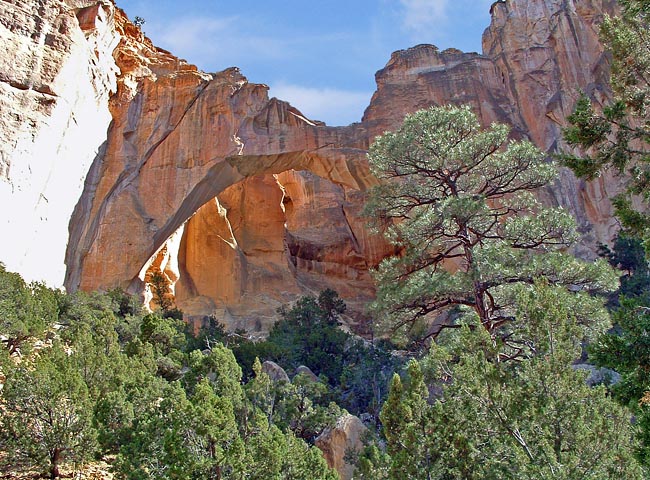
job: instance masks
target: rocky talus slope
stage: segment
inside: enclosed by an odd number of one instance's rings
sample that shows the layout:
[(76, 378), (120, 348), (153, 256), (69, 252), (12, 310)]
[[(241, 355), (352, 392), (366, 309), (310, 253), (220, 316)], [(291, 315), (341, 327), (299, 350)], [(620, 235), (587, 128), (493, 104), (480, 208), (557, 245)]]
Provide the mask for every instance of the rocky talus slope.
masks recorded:
[[(597, 25), (605, 13), (614, 12), (614, 2), (606, 0), (511, 0), (493, 3), (491, 23), (483, 35), (483, 54), (438, 49), (427, 44), (394, 53), (385, 67), (376, 74), (377, 89), (360, 123), (334, 128), (306, 118), (295, 106), (269, 96), (267, 86), (249, 83), (236, 68), (208, 74), (154, 46), (110, 0), (0, 0), (0, 37), (8, 47), (0, 63), (0, 193), (4, 202), (21, 208), (4, 209), (0, 218), (6, 229), (0, 250), (10, 269), (30, 259), (55, 280), (62, 270), (65, 242), (65, 285), (69, 290), (121, 287), (137, 293), (145, 290), (143, 279), (147, 270), (157, 266), (170, 278), (178, 305), (191, 316), (215, 315), (231, 327), (267, 330), (278, 305), (327, 286), (337, 290), (350, 306), (350, 323), (362, 322), (363, 305), (374, 295), (369, 272), (392, 248), (368, 231), (360, 214), (365, 190), (376, 182), (368, 170), (365, 152), (375, 136), (400, 124), (405, 114), (427, 106), (451, 103), (470, 103), (486, 125), (494, 121), (510, 123), (515, 137), (527, 137), (551, 154), (561, 145), (561, 128), (581, 89), (602, 101), (607, 95), (608, 62), (598, 41)], [(608, 177), (586, 185), (565, 171), (557, 185), (542, 194), (547, 202), (566, 206), (575, 214), (584, 237), (579, 253), (589, 256), (597, 242), (609, 242), (616, 230), (607, 198), (618, 188)]]

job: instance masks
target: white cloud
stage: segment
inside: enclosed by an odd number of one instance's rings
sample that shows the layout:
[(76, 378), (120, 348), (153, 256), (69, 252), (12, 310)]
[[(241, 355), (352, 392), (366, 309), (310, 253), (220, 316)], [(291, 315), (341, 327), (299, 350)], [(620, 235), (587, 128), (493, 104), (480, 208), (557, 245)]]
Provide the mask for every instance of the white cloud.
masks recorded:
[(315, 88), (282, 83), (270, 86), (270, 95), (289, 102), (306, 116), (311, 119), (324, 121), (329, 125), (340, 126), (360, 121), (364, 110), (368, 106), (372, 92), (353, 91), (333, 88)]
[(263, 57), (269, 59), (286, 57), (290, 52), (286, 43), (280, 39), (266, 36), (257, 35), (248, 31), (244, 30), (245, 19), (237, 16), (223, 17), (207, 17), (186, 16), (186, 17), (149, 22), (145, 25), (144, 29), (154, 42), (178, 56), (209, 70), (218, 70), (237, 65), (241, 58), (251, 57)]
[(211, 46), (211, 42), (207, 41), (213, 37), (226, 34), (235, 22), (236, 18), (232, 17), (223, 19), (213, 18), (194, 18), (190, 17), (171, 22), (158, 29), (158, 37), (167, 44), (173, 46), (175, 51), (184, 52), (203, 48)]
[(433, 28), (438, 28), (445, 25), (448, 20), (447, 10), (448, 4), (448, 0), (399, 0), (404, 9), (402, 21), (402, 25), (410, 34), (418, 35), (430, 33)]

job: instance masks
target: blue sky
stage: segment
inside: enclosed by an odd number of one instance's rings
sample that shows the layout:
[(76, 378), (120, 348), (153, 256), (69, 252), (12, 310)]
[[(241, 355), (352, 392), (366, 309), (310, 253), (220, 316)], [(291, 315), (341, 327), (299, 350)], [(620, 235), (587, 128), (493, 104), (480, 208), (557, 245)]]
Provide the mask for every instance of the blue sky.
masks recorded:
[(393, 51), (424, 43), (436, 44), (441, 49), (453, 47), (466, 51), (481, 51), (481, 35), (489, 23), (489, 10), (492, 0), (334, 0), (315, 2), (288, 0), (280, 1), (164, 0), (115, 0), (132, 19), (137, 15), (147, 20), (142, 30), (159, 46), (209, 72), (215, 72), (236, 65), (251, 82), (268, 84), (271, 88), (270, 95), (289, 101), (310, 118), (324, 121), (330, 125), (345, 125), (360, 120), (375, 88), (374, 73), (385, 65)]

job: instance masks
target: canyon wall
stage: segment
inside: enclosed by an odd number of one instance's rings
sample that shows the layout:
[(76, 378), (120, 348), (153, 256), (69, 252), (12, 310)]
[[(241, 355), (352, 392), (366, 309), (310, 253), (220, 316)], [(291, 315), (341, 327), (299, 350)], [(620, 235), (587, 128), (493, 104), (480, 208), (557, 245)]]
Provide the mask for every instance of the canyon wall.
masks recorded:
[(2, 205), (0, 245), (1, 260), (11, 270), (19, 271), (26, 279), (44, 279), (54, 285), (61, 285), (65, 276), (64, 255), (68, 237), (68, 224), (73, 210), (82, 193), (86, 173), (105, 141), (107, 128), (112, 119), (108, 106), (109, 97), (116, 91), (118, 68), (112, 53), (120, 40), (114, 28), (112, 3), (94, 0), (61, 2), (49, 0), (0, 0), (0, 153), (0, 201)]
[[(614, 2), (606, 0), (513, 0), (495, 2), (491, 9), (492, 21), (483, 37), (483, 55), (421, 45), (394, 53), (376, 77), (377, 89), (360, 123), (335, 128), (308, 119), (290, 104), (268, 96), (267, 86), (249, 83), (236, 68), (210, 75), (156, 47), (108, 0), (29, 0), (30, 9), (15, 0), (0, 0), (1, 36), (21, 43), (25, 66), (41, 57), (60, 59), (51, 76), (64, 79), (58, 72), (80, 67), (82, 82), (63, 82), (52, 105), (68, 105), (67, 94), (98, 114), (81, 125), (94, 130), (72, 150), (77, 106), (71, 107), (62, 125), (39, 99), (52, 94), (43, 81), (29, 83), (33, 67), (11, 70), (8, 63), (2, 66), (17, 78), (2, 79), (1, 100), (18, 116), (15, 125), (1, 125), (5, 150), (0, 151), (0, 184), (17, 200), (16, 184), (30, 191), (29, 213), (38, 212), (39, 186), (34, 170), (67, 177), (55, 180), (67, 202), (57, 199), (57, 213), (70, 218), (69, 237), (52, 233), (53, 247), (42, 248), (42, 255), (60, 262), (62, 242), (67, 241), (65, 286), (71, 290), (121, 287), (137, 294), (147, 290), (143, 280), (148, 269), (160, 268), (170, 280), (178, 305), (190, 316), (214, 315), (232, 328), (268, 330), (278, 305), (326, 287), (335, 288), (349, 304), (351, 327), (364, 330), (363, 308), (374, 292), (369, 270), (393, 249), (368, 231), (360, 214), (366, 189), (376, 183), (368, 170), (365, 152), (375, 136), (398, 126), (406, 113), (433, 105), (469, 102), (486, 125), (494, 121), (511, 124), (514, 138), (529, 138), (551, 154), (561, 147), (561, 128), (581, 89), (603, 102), (607, 95), (608, 61), (598, 40), (597, 25), (605, 13), (614, 13)], [(587, 185), (564, 170), (559, 181), (542, 195), (547, 203), (564, 205), (575, 214), (584, 237), (579, 254), (590, 256), (597, 242), (610, 242), (616, 230), (608, 198), (618, 187), (608, 177)], [(40, 40), (37, 25), (15, 27), (13, 18), (41, 18), (40, 8), (69, 27), (57, 29), (62, 41)], [(37, 138), (45, 132), (57, 138), (48, 148), (39, 152)], [(19, 242), (29, 258), (44, 242), (42, 237), (33, 246)], [(87, 171), (82, 194), (75, 182)], [(3, 106), (2, 122), (12, 121)], [(79, 199), (71, 214), (70, 198)], [(29, 223), (25, 236), (39, 223)], [(51, 163), (36, 164), (45, 156)]]

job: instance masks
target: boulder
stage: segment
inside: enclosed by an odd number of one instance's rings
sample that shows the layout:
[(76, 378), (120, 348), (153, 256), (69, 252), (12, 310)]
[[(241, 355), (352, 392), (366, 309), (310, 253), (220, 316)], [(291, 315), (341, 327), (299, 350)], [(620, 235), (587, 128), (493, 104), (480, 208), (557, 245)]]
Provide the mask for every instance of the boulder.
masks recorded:
[(367, 428), (358, 417), (349, 414), (345, 414), (338, 419), (336, 425), (332, 428), (328, 428), (316, 439), (315, 444), (322, 452), (327, 461), (328, 465), (336, 470), (342, 480), (349, 480), (353, 478), (354, 466), (346, 462), (345, 457), (348, 452), (360, 452), (363, 448), (363, 437), (367, 430)]
[(262, 363), (262, 371), (268, 375), (273, 382), (284, 382), (289, 383), (290, 381), (288, 376), (285, 370), (275, 362), (269, 361), (268, 360)]
[(306, 366), (302, 365), (296, 369), (296, 370), (294, 378), (298, 375), (302, 375), (313, 382), (318, 382), (321, 380), (314, 373), (311, 369)]
[(587, 385), (591, 387), (602, 384), (609, 386), (611, 385), (615, 385), (621, 381), (621, 375), (614, 370), (589, 364), (576, 364), (572, 366), (576, 370), (580, 370), (588, 372), (586, 380)]

